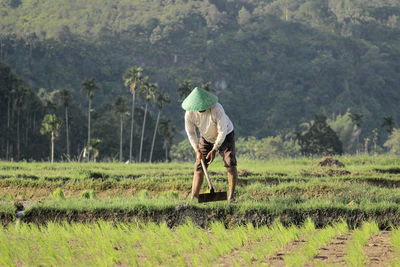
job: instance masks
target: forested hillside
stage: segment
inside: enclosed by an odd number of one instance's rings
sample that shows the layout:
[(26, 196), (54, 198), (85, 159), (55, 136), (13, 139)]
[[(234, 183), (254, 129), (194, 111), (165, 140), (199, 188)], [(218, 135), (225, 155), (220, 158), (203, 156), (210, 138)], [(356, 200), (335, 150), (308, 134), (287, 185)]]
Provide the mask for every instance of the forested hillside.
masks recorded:
[(179, 131), (183, 129), (183, 113), (177, 100), (176, 88), (185, 80), (191, 80), (193, 85), (199, 85), (209, 82), (217, 91), (221, 102), (234, 123), (239, 136), (251, 136), (262, 137), (293, 132), (303, 123), (312, 120), (315, 114), (323, 114), (333, 120), (350, 109), (350, 113), (362, 115), (360, 140), (371, 136), (373, 129), (378, 128), (380, 145), (388, 138), (386, 132), (381, 126), (384, 117), (391, 116), (399, 123), (397, 114), (400, 98), (400, 2), (393, 0), (210, 0), (205, 1), (187, 0), (154, 0), (150, 1), (134, 0), (89, 0), (85, 1), (69, 0), (52, 1), (48, 0), (0, 0), (0, 59), (31, 84), (35, 92), (44, 87), (49, 92), (56, 89), (73, 88), (76, 102), (86, 108), (86, 96), (79, 93), (82, 81), (93, 76), (102, 89), (93, 99), (95, 109), (105, 108), (116, 96), (123, 95), (129, 96), (129, 89), (124, 86), (122, 76), (127, 68), (140, 65), (149, 76), (171, 95), (172, 103), (166, 107), (167, 115), (173, 119)]

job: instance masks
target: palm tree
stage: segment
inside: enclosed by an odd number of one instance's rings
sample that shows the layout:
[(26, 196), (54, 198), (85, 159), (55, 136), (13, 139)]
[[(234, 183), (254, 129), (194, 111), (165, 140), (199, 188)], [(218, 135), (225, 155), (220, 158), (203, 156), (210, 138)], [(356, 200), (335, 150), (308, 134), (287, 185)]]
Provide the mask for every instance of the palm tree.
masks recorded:
[(171, 144), (173, 135), (173, 133), (175, 130), (175, 129), (171, 124), (171, 119), (164, 119), (162, 120), (161, 120), (159, 129), (160, 133), (163, 137), (164, 138), (163, 147), (165, 150), (165, 160), (167, 163), (169, 156), (169, 148)]
[(350, 120), (351, 118), (353, 125), (354, 123), (353, 134), (351, 134), (355, 137), (356, 137), (357, 142), (356, 145), (356, 153), (359, 154), (359, 138), (361, 131), (361, 125), (363, 121), (362, 120), (363, 115), (356, 113), (351, 113), (350, 116)]
[(70, 152), (69, 133), (68, 112), (68, 108), (72, 100), (71, 94), (72, 96), (71, 90), (67, 89), (63, 89), (60, 91), (61, 101), (65, 110), (65, 118), (66, 140), (66, 144), (67, 154), (68, 160), (70, 157)]
[(393, 127), (394, 129), (395, 124), (393, 116), (388, 116), (383, 118), (383, 124), (382, 122), (381, 127), (387, 127), (386, 131), (387, 131), (389, 135), (391, 135), (393, 131)]
[(151, 146), (149, 162), (151, 163), (152, 162), (152, 158), (155, 140), (159, 122), (161, 111), (165, 104), (170, 102), (170, 99), (168, 94), (163, 92), (159, 90), (157, 90), (156, 93), (155, 101), (157, 105), (158, 109), (158, 114), (157, 116), (156, 123)]
[(211, 87), (211, 82), (208, 82), (204, 84), (203, 83), (202, 88), (203, 88), (207, 91), (208, 91), (215, 94), (216, 93), (216, 89)]
[(61, 125), (61, 120), (57, 118), (55, 114), (46, 114), (42, 122), (42, 127), (40, 131), (43, 135), (47, 133), (50, 133), (51, 137), (51, 163), (55, 162), (54, 161), (54, 149), (55, 137), (58, 136), (58, 131)]
[(155, 96), (155, 92), (158, 87), (158, 83), (152, 83), (150, 82), (148, 77), (146, 76), (143, 82), (142, 86), (140, 90), (140, 94), (143, 95), (146, 101), (144, 116), (142, 128), (141, 138), (139, 154), (139, 162), (141, 162), (142, 152), (144, 133), (145, 126), (146, 122), (146, 119), (148, 107), (150, 100), (154, 100)]
[(113, 104), (114, 108), (114, 109), (117, 115), (119, 115), (120, 119), (120, 144), (119, 161), (122, 162), (123, 158), (122, 146), (123, 128), (123, 121), (124, 117), (128, 111), (128, 104), (126, 98), (120, 96), (116, 98), (115, 99)]
[(12, 96), (11, 92), (9, 93), (8, 93), (6, 97), (7, 97), (7, 134), (6, 139), (7, 137), (6, 146), (6, 160), (9, 160), (10, 148), (10, 124), (11, 106)]
[(179, 100), (182, 101), (191, 93), (192, 89), (191, 90), (192, 84), (193, 83), (189, 80), (184, 80), (176, 90), (178, 94)]
[(94, 151), (93, 160), (95, 163), (97, 158), (99, 154), (99, 145), (101, 144), (101, 140), (97, 138), (93, 138), (89, 140), (88, 147), (88, 154), (90, 151)]
[[(94, 96), (94, 92), (97, 90), (101, 90), (100, 89), (95, 83), (95, 79), (93, 78), (85, 80), (82, 84), (83, 88), (82, 86), (81, 92), (87, 91), (88, 103), (88, 140), (87, 138), (88, 147), (91, 137), (90, 133), (91, 127), (91, 115), (90, 117), (91, 109), (91, 103)], [(88, 162), (90, 158), (90, 153), (88, 156)]]
[(17, 160), (21, 159), (20, 158), (20, 144), (21, 140), (20, 135), (20, 115), (22, 108), (23, 110), (24, 103), (26, 99), (27, 94), (28, 90), (20, 81), (12, 91), (14, 102), (14, 106), (17, 111)]
[(129, 69), (128, 69), (124, 75), (123, 78), (126, 87), (127, 86), (128, 86), (132, 95), (131, 119), (131, 126), (130, 141), (129, 162), (132, 162), (133, 137), (134, 116), (135, 100), (135, 94), (137, 86), (137, 84), (141, 81), (142, 77), (142, 73), (143, 69), (140, 67), (133, 67)]

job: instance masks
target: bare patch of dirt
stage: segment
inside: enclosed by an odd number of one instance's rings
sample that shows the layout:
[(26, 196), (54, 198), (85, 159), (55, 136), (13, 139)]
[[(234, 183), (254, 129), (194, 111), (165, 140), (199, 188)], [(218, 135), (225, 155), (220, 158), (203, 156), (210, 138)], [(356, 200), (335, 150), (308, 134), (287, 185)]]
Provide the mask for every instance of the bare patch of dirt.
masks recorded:
[(323, 168), (325, 169), (309, 170), (302, 170), (302, 174), (307, 176), (320, 177), (329, 176), (331, 177), (336, 176), (340, 176), (351, 175), (351, 172), (346, 170), (340, 169), (326, 168), (328, 169)]
[(328, 167), (339, 167), (341, 168), (346, 166), (343, 163), (336, 159), (328, 156), (328, 157), (323, 158), (322, 160), (314, 164), (313, 165), (313, 166)]
[(276, 253), (271, 257), (267, 259), (266, 263), (270, 266), (286, 266), (284, 259), (284, 256), (290, 253), (299, 249), (303, 246), (304, 246), (307, 241), (303, 238), (302, 238), (295, 240), (287, 245)]
[(383, 173), (396, 174), (400, 174), (400, 168), (391, 168), (383, 169), (375, 168), (374, 171), (376, 172)]
[(319, 249), (318, 255), (314, 257), (314, 262), (306, 264), (305, 266), (315, 266), (318, 262), (324, 266), (346, 266), (344, 259), (347, 249), (347, 245), (351, 238), (351, 233), (347, 233), (336, 238), (330, 243), (323, 247)]
[(239, 177), (245, 177), (254, 176), (258, 176), (261, 174), (257, 173), (254, 173), (250, 171), (244, 169), (240, 169), (239, 171), (238, 169), (238, 173)]
[(382, 231), (377, 235), (375, 235), (370, 238), (367, 244), (364, 248), (364, 252), (368, 259), (366, 266), (390, 266), (394, 258), (394, 250), (391, 244), (390, 239), (390, 231)]

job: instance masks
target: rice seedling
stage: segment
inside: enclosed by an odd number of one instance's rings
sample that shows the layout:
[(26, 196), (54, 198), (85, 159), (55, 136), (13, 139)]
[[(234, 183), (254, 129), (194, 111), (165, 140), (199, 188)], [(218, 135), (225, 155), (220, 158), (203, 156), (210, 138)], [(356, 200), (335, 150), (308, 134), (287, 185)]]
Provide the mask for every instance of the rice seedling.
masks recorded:
[(363, 266), (366, 259), (366, 257), (363, 252), (363, 246), (367, 243), (369, 238), (373, 235), (379, 233), (379, 228), (375, 222), (365, 222), (360, 228), (355, 230), (349, 243), (347, 247), (347, 255), (345, 256), (345, 260), (348, 266)]
[(287, 255), (285, 255), (284, 260), (287, 266), (302, 266), (311, 259), (318, 254), (318, 249), (323, 246), (329, 242), (334, 238), (339, 235), (345, 234), (348, 230), (347, 224), (344, 222), (338, 222), (340, 223), (335, 223), (331, 226), (328, 226), (320, 230), (310, 237), (306, 244), (298, 250), (294, 251)]
[(52, 193), (50, 196), (51, 199), (56, 200), (65, 200), (65, 197), (63, 191), (62, 192), (61, 188), (56, 188)]
[(97, 198), (95, 192), (92, 190), (84, 190), (83, 192), (82, 190), (81, 197), (81, 198), (90, 199), (95, 199)]

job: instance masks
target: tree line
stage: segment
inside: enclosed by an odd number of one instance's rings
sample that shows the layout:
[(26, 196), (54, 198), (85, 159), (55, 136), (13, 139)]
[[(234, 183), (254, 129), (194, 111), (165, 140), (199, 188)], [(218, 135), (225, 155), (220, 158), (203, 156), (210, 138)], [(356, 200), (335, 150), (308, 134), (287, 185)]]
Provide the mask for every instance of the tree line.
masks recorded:
[[(123, 76), (123, 80), (131, 95), (131, 99), (124, 95), (116, 96), (111, 103), (100, 106), (99, 111), (95, 112), (92, 106), (95, 93), (101, 90), (94, 78), (83, 80), (81, 87), (81, 92), (86, 94), (88, 102), (86, 115), (83, 111), (82, 106), (76, 103), (73, 96), (73, 90), (67, 88), (49, 91), (42, 88), (36, 94), (27, 83), (12, 72), (8, 66), (0, 63), (0, 98), (1, 108), (0, 157), (6, 160), (42, 160), (48, 158), (53, 162), (57, 150), (58, 159), (96, 161), (101, 152), (101, 159), (118, 160), (122, 162), (126, 159), (130, 162), (136, 161), (141, 162), (145, 159), (151, 161), (169, 160), (169, 150), (174, 133), (174, 129), (170, 119), (161, 115), (166, 104), (170, 102), (170, 96), (156, 83), (152, 82), (148, 76), (143, 76), (143, 69), (139, 67), (130, 67)], [(127, 120), (130, 116), (129, 157), (124, 158), (124, 138), (124, 124)], [(109, 150), (110, 143), (102, 146), (104, 142), (102, 134), (115, 138), (117, 128), (119, 132), (119, 149)], [(155, 123), (148, 111), (151, 105), (156, 113), (156, 119)], [(144, 109), (135, 107), (136, 96), (144, 105)], [(115, 121), (118, 121), (119, 127), (105, 128), (103, 123), (110, 123), (116, 126)], [(151, 128), (145, 125), (150, 118)], [(57, 142), (61, 132), (63, 141)], [(92, 113), (96, 114), (93, 124)], [(144, 150), (150, 154), (144, 157)], [(136, 134), (141, 125), (140, 135)], [(134, 144), (140, 148), (134, 150)], [(97, 119), (102, 122), (96, 124)], [(149, 149), (143, 149), (146, 145)], [(131, 106), (129, 110), (129, 101)]]
[[(94, 104), (96, 110), (102, 105), (125, 91), (120, 75), (131, 65), (144, 66), (151, 77), (174, 98), (181, 81), (189, 77), (197, 83), (211, 81), (228, 113), (237, 118), (236, 129), (238, 134), (260, 138), (291, 132), (298, 124), (312, 120), (315, 114), (344, 114), (349, 107), (354, 113), (363, 114), (363, 129), (359, 137), (361, 143), (373, 129), (378, 129), (378, 145), (385, 143), (385, 132), (380, 126), (381, 118), (396, 113), (399, 96), (399, 54), (398, 49), (400, 6), (398, 1), (354, 0), (273, 0), (269, 1), (253, 0), (228, 1), (224, 0), (188, 1), (133, 1), (60, 1), (56, 2), (47, 0), (37, 2), (0, 0), (0, 60), (6, 62), (20, 75), (26, 78), (34, 88), (74, 88), (76, 105), (83, 105), (86, 99), (77, 97), (82, 81), (93, 76), (102, 91), (96, 94)], [(183, 129), (180, 107), (172, 105), (165, 107), (175, 127)]]

